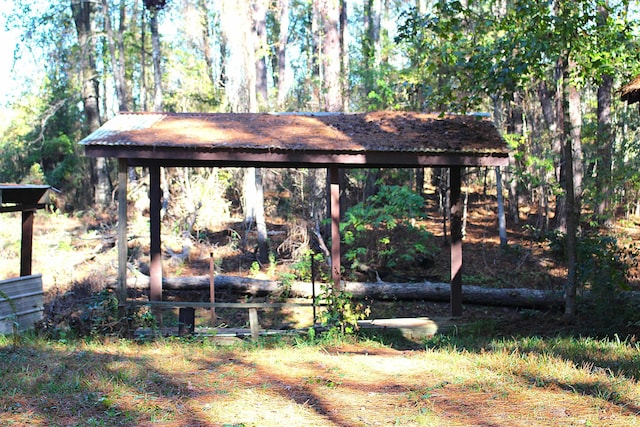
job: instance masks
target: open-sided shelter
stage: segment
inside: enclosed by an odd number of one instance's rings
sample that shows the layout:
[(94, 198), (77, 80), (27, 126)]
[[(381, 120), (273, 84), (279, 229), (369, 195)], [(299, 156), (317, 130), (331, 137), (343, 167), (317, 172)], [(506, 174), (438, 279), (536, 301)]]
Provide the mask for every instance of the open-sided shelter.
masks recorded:
[(160, 189), (160, 168), (165, 167), (233, 167), (327, 168), (329, 172), (332, 222), (332, 279), (336, 288), (340, 287), (339, 184), (339, 168), (389, 168), (444, 167), (450, 170), (451, 239), (451, 315), (457, 316), (462, 314), (462, 299), (461, 170), (467, 166), (503, 166), (508, 164), (508, 151), (505, 142), (491, 121), (476, 115), (445, 115), (408, 112), (373, 112), (369, 113), (292, 113), (280, 114), (258, 113), (120, 113), (80, 142), (88, 156), (119, 158), (119, 287), (122, 297), (126, 290), (126, 194), (127, 166), (142, 166), (148, 168), (150, 177), (150, 231), (151, 237), (150, 300), (162, 300), (162, 277), (160, 227), (161, 194)]

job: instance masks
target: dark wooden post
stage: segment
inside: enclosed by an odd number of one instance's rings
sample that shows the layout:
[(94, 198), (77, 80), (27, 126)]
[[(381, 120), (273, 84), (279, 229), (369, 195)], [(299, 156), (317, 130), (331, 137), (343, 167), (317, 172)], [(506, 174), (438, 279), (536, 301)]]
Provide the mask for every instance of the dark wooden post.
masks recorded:
[(461, 166), (453, 166), (449, 168), (450, 176), (450, 223), (451, 243), (450, 247), (451, 255), (451, 275), (450, 298), (450, 314), (454, 317), (462, 316), (462, 266), (463, 262), (462, 249), (462, 210), (463, 212), (461, 193)]
[(22, 212), (22, 226), (21, 249), (20, 276), (28, 276), (32, 274), (32, 253), (33, 231), (33, 223), (35, 212), (35, 210), (26, 210)]
[(156, 164), (149, 167), (150, 183), (150, 284), (150, 301), (162, 301), (162, 264), (161, 241), (161, 220), (160, 222), (161, 200), (160, 166)]
[(340, 194), (339, 173), (339, 169), (336, 165), (329, 168), (330, 184), (330, 198), (331, 203), (330, 207), (331, 215), (331, 234), (332, 240), (331, 247), (331, 274), (333, 282), (333, 291), (341, 291), (341, 263), (340, 232), (339, 228), (340, 218)]
[(195, 331), (195, 309), (190, 307), (183, 307), (179, 309), (179, 317), (178, 332), (179, 336), (192, 335)]
[(125, 303), (127, 298), (127, 264), (128, 254), (127, 231), (127, 201), (128, 169), (126, 159), (120, 158), (118, 162), (118, 237), (117, 241), (118, 259), (118, 299), (121, 304)]

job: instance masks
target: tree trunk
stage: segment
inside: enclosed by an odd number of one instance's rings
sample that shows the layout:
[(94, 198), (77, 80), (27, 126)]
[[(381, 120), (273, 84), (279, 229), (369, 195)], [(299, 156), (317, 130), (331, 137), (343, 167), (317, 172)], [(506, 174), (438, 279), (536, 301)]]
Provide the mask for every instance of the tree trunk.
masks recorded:
[(347, 76), (349, 75), (349, 44), (347, 27), (348, 19), (347, 12), (348, 14), (347, 4), (346, 0), (340, 0), (339, 26), (340, 30), (339, 34), (340, 58), (340, 74), (342, 77), (340, 81), (340, 89), (342, 101), (342, 106), (340, 111), (349, 111), (349, 80)]
[[(566, 207), (566, 244), (568, 268), (567, 279), (565, 290), (565, 307), (564, 318), (568, 321), (573, 321), (576, 315), (577, 273), (578, 258), (577, 241), (577, 236), (580, 218), (582, 187), (582, 160), (581, 137), (581, 127), (582, 117), (580, 109), (580, 98), (578, 90), (573, 83), (568, 83), (568, 100), (570, 128), (570, 138), (565, 143), (566, 178), (565, 183)], [(577, 66), (573, 60), (569, 59), (567, 74)], [(566, 83), (570, 79), (566, 77), (562, 80)]]
[(282, 111), (285, 107), (287, 97), (286, 84), (286, 72), (287, 68), (286, 61), (286, 50), (288, 42), (289, 16), (289, 0), (278, 0), (279, 33), (277, 51), (277, 101), (278, 109)]
[(565, 187), (565, 193), (561, 194), (556, 197), (555, 217), (555, 223), (556, 230), (563, 233), (567, 233), (567, 205), (566, 183), (568, 182), (567, 175), (567, 163), (571, 161), (566, 158), (567, 152), (566, 148), (567, 140), (565, 133), (565, 127), (564, 123), (565, 119), (564, 103), (566, 98), (565, 95), (565, 84), (564, 75), (566, 71), (566, 65), (563, 58), (558, 58), (555, 69), (556, 83), (555, 106), (555, 114), (554, 116), (556, 123), (555, 127), (556, 133), (553, 139), (553, 145), (552, 150), (555, 158), (559, 158), (560, 162), (556, 168), (558, 171), (556, 178), (561, 185)]
[(257, 260), (264, 266), (268, 261), (268, 254), (269, 252), (267, 238), (267, 231), (264, 210), (264, 194), (261, 168), (246, 168), (244, 179), (244, 214), (245, 234), (243, 237), (243, 249), (246, 249), (246, 243), (248, 239), (248, 235), (254, 223), (256, 224), (257, 238)]
[[(611, 204), (612, 190), (611, 186), (612, 150), (611, 119), (611, 106), (613, 79), (612, 75), (606, 74), (601, 75), (602, 81), (597, 91), (597, 146), (596, 187), (598, 190), (598, 196), (595, 210), (598, 222), (603, 224), (611, 225), (612, 221)], [(598, 4), (597, 8), (598, 12), (597, 25), (601, 27), (605, 26), (608, 16), (608, 1), (603, 4)]]
[(340, 37), (339, 25), (340, 17), (340, 0), (318, 0), (318, 8), (322, 23), (321, 27), (322, 31), (321, 67), (322, 69), (322, 98), (324, 111), (334, 112), (341, 111), (343, 106), (341, 87), (342, 89), (341, 64)]
[(162, 58), (161, 53), (159, 29), (158, 16), (160, 10), (156, 7), (152, 7), (149, 9), (150, 17), (150, 26), (152, 45), (152, 58), (154, 75), (153, 111), (163, 111), (163, 98), (162, 77), (161, 62)]
[(364, 3), (364, 36), (362, 39), (362, 47), (363, 67), (365, 71), (365, 76), (363, 88), (365, 98), (375, 87), (376, 71), (379, 67), (380, 63), (380, 39), (381, 17), (381, 0), (366, 0)]
[(198, 10), (200, 14), (202, 40), (203, 46), (203, 52), (206, 68), (208, 78), (213, 88), (216, 86), (216, 79), (214, 71), (214, 58), (211, 40), (211, 34), (208, 11), (206, 0), (198, 0)]
[[(80, 77), (82, 84), (82, 99), (89, 134), (101, 127), (99, 101), (99, 85), (94, 53), (95, 49), (95, 33), (93, 25), (94, 2), (82, 0), (80, 1), (71, 1), (71, 7), (81, 53), (81, 62)], [(94, 203), (99, 207), (107, 206), (111, 200), (111, 188), (108, 169), (108, 164), (104, 158), (96, 158), (92, 175), (94, 198)]]
[(256, 37), (252, 34), (251, 7), (250, 1), (223, 0), (222, 5), (221, 21), (223, 37), (226, 42), (227, 51), (225, 68), (234, 71), (226, 75), (225, 90), (230, 111), (238, 113), (251, 112), (257, 112), (256, 89), (256, 66), (254, 41)]
[[(119, 111), (129, 111), (128, 92), (125, 74), (125, 66), (123, 48), (123, 34), (125, 26), (124, 20), (126, 16), (125, 9), (124, 0), (121, 1), (120, 9), (120, 22), (118, 34), (116, 35), (113, 30), (109, 4), (109, 0), (102, 0), (102, 4), (104, 17), (104, 27), (107, 38), (107, 42), (109, 49), (117, 99), (118, 101)], [(118, 47), (118, 53), (116, 50), (116, 44)]]
[(254, 46), (256, 51), (255, 55), (256, 59), (255, 65), (256, 71), (256, 85), (257, 103), (260, 109), (268, 110), (269, 106), (267, 75), (267, 64), (266, 59), (268, 50), (266, 18), (268, 5), (267, 0), (253, 0), (253, 24)]
[(140, 59), (140, 64), (141, 72), (140, 79), (140, 103), (143, 111), (148, 111), (148, 106), (147, 73), (147, 65), (146, 32), (146, 8), (143, 7), (141, 11), (141, 23), (140, 30), (141, 34)]
[[(346, 282), (343, 290), (358, 299), (392, 300), (407, 301), (423, 300), (448, 302), (450, 298), (450, 284), (424, 281), (419, 283), (394, 283), (378, 282), (374, 283)], [(519, 288), (515, 289), (498, 289), (475, 286), (463, 286), (463, 302), (482, 305), (504, 306), (528, 308), (546, 308), (561, 307), (563, 303), (563, 292)], [(217, 275), (215, 279), (216, 291), (226, 291), (236, 294), (258, 297), (270, 296), (276, 298), (285, 290), (281, 281), (261, 280), (235, 276)], [(172, 277), (163, 278), (163, 289), (175, 291), (209, 291), (210, 276)], [(312, 297), (312, 283), (294, 282), (285, 288), (290, 297), (308, 298)], [(148, 288), (148, 276), (138, 276), (127, 280), (131, 287), (143, 289)], [(316, 284), (316, 295), (321, 294), (321, 284)], [(634, 298), (640, 298), (639, 294)]]
[[(256, 79), (256, 56), (255, 41), (257, 37), (252, 19), (252, 10), (251, 3), (247, 0), (240, 1), (224, 0), (222, 4), (222, 26), (223, 36), (228, 44), (228, 55), (227, 66), (234, 71), (227, 76), (226, 89), (229, 106), (232, 112), (257, 112)], [(245, 224), (247, 232), (255, 220), (258, 230), (258, 260), (264, 263), (268, 258), (267, 233), (264, 217), (264, 201), (262, 185), (261, 172), (255, 168), (248, 168), (245, 172), (244, 198), (245, 202)], [(249, 237), (245, 235), (244, 240)]]

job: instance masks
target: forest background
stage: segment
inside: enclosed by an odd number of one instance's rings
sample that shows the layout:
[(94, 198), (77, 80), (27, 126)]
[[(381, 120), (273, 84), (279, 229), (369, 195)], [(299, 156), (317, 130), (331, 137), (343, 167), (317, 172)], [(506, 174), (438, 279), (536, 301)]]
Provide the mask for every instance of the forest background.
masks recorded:
[[(13, 92), (4, 104), (0, 127), (0, 182), (46, 183), (61, 191), (54, 202), (60, 212), (83, 212), (113, 208), (116, 164), (106, 159), (87, 160), (77, 142), (119, 111), (229, 112), (295, 111), (357, 112), (382, 109), (461, 113), (482, 112), (492, 117), (513, 151), (512, 162), (503, 172), (508, 221), (518, 223), (528, 212), (536, 217), (531, 233), (565, 247), (569, 286), (578, 286), (580, 244), (616, 263), (611, 276), (627, 270), (630, 252), (620, 253), (611, 225), (640, 215), (638, 111), (621, 102), (616, 92), (638, 72), (638, 2), (625, 1), (517, 1), (272, 0), (93, 0), (74, 0), (49, 4), (37, 1), (8, 2), (4, 10), (5, 27), (21, 37), (12, 57)], [(287, 171), (279, 174), (254, 170), (167, 170), (163, 184), (181, 231), (208, 227), (238, 212), (252, 217), (246, 189), (260, 181), (267, 192), (291, 191), (293, 201), (320, 187), (317, 171)], [(373, 196), (382, 185), (407, 187), (420, 194), (426, 181), (438, 182), (438, 171), (425, 178), (424, 171), (401, 172), (360, 171), (349, 174), (347, 192), (352, 206)], [(466, 185), (484, 184), (488, 174), (472, 170), (466, 177)], [(627, 282), (612, 280), (614, 291)], [(144, 171), (132, 171), (136, 178), (143, 179)], [(568, 303), (566, 311), (571, 316), (576, 308)]]

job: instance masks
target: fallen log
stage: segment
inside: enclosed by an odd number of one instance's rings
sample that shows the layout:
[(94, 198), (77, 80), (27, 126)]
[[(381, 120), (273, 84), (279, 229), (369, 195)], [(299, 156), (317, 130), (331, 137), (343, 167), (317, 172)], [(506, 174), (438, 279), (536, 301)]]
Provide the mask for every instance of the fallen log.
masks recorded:
[[(423, 300), (448, 302), (450, 297), (450, 284), (425, 281), (416, 283), (402, 283), (380, 282), (373, 283), (347, 282), (344, 286), (344, 290), (352, 294), (355, 299), (394, 300)], [(564, 302), (562, 292), (521, 288), (513, 289), (502, 289), (473, 286), (463, 286), (462, 292), (463, 302), (469, 304), (531, 308), (542, 308), (561, 307)], [(295, 282), (285, 285), (279, 281), (255, 279), (235, 276), (217, 275), (215, 279), (216, 291), (227, 291), (232, 293), (259, 297), (268, 295), (275, 296), (284, 295), (297, 298), (312, 298), (312, 287), (311, 283)], [(163, 289), (175, 291), (202, 291), (209, 290), (209, 276), (192, 276), (189, 277), (163, 278)], [(128, 280), (128, 286), (145, 290), (149, 285), (149, 276), (139, 275)], [(321, 294), (321, 285), (316, 284), (315, 295)]]

